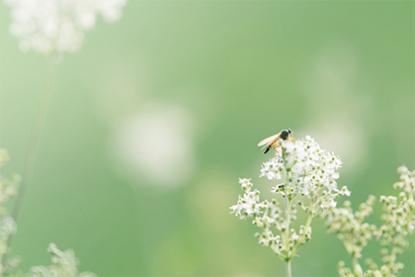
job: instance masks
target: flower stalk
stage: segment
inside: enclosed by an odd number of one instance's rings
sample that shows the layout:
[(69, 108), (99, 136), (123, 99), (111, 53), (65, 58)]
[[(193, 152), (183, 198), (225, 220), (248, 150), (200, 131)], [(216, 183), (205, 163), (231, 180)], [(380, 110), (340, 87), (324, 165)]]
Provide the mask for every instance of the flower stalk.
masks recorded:
[(291, 260), (290, 260), (286, 262), (287, 266), (287, 277), (292, 277), (292, 271)]
[[(351, 194), (346, 187), (340, 189), (337, 187), (338, 171), (341, 165), (340, 161), (333, 153), (323, 150), (310, 136), (294, 141), (283, 141), (275, 150), (275, 156), (262, 164), (259, 176), (273, 182), (269, 188), (272, 197), (268, 199), (261, 199), (259, 190), (255, 189), (250, 179), (243, 178), (239, 180), (243, 193), (239, 198), (236, 204), (230, 208), (232, 213), (242, 219), (251, 219), (253, 224), (261, 230), (255, 234), (260, 244), (269, 248), (286, 263), (287, 276), (292, 276), (292, 261), (296, 254), (299, 246), (304, 244), (311, 239), (311, 222), (316, 215), (323, 216), (327, 210), (336, 207), (336, 200), (338, 196)], [(304, 213), (305, 222), (298, 221), (297, 213)]]

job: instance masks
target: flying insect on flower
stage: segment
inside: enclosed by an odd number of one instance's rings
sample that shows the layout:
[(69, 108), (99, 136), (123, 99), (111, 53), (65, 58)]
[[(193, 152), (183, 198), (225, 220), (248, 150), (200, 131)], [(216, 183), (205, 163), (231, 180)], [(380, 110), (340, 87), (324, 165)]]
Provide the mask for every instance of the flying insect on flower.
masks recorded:
[(284, 129), (276, 134), (266, 138), (260, 141), (257, 145), (259, 147), (263, 149), (265, 154), (272, 148), (276, 149), (279, 145), (281, 140), (289, 140), (289, 141), (293, 140), (292, 131), (289, 129)]

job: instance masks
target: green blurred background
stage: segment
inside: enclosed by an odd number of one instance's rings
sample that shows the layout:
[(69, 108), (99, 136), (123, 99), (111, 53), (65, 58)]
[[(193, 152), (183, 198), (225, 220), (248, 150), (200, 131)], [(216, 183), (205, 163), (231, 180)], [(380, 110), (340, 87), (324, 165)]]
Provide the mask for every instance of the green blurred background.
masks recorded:
[[(254, 236), (255, 228), (229, 214), (228, 207), (235, 202), (239, 193), (238, 177), (251, 177), (260, 186), (266, 183), (258, 178), (260, 165), (266, 158), (255, 146), (258, 140), (282, 128), (291, 127), (299, 137), (307, 133), (316, 137), (324, 148), (335, 151), (344, 161), (340, 182), (352, 190), (352, 202), (357, 204), (370, 194), (394, 193), (391, 184), (397, 179), (396, 168), (402, 164), (415, 168), (415, 4), (411, 1), (142, 1), (129, 0), (120, 21), (114, 24), (99, 23), (87, 36), (81, 52), (65, 56), (61, 63), (52, 65), (47, 58), (36, 54), (19, 52), (15, 38), (8, 33), (9, 17), (5, 6), (0, 7), (0, 146), (8, 149), (12, 160), (5, 170), (9, 173), (21, 173), (36, 117), (44, 105), (45, 83), (50, 82), (53, 90), (33, 169), (18, 222), (18, 232), (13, 241), (13, 253), (21, 256), (24, 268), (49, 262), (46, 247), (51, 240), (63, 248), (74, 248), (83, 268), (107, 276), (281, 276), (285, 267), (270, 250), (259, 246)], [(322, 222), (315, 221), (312, 241), (301, 248), (293, 266), (295, 276), (336, 276), (336, 263), (347, 256), (334, 235), (326, 235)], [(415, 276), (415, 246), (413, 238), (410, 248), (402, 258), (407, 264), (402, 276)]]

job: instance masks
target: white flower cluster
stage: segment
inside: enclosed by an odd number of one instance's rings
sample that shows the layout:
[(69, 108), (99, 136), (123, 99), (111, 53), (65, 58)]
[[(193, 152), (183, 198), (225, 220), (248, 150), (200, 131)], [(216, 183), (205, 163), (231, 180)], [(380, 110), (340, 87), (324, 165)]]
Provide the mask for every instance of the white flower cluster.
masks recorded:
[(252, 216), (257, 215), (260, 213), (261, 208), (265, 208), (263, 204), (260, 200), (259, 194), (260, 194), (259, 190), (252, 190), (253, 186), (250, 179), (240, 178), (239, 183), (244, 193), (243, 195), (238, 198), (237, 204), (231, 207), (231, 212), (242, 219)]
[(77, 268), (78, 262), (73, 251), (71, 250), (62, 251), (54, 244), (50, 244), (48, 250), (52, 256), (52, 265), (48, 266), (37, 266), (32, 268), (30, 272), (29, 276), (34, 277), (95, 277), (96, 275), (92, 273), (87, 272), (83, 273), (79, 273)]
[(339, 195), (349, 195), (350, 193), (345, 186), (339, 190), (336, 183), (339, 176), (338, 170), (341, 166), (341, 162), (333, 153), (323, 150), (313, 138), (307, 135), (304, 139), (293, 141), (282, 141), (280, 146), (276, 151), (276, 156), (262, 165), (260, 177), (265, 176), (268, 180), (275, 181), (273, 191), (287, 197), (291, 198), (295, 195), (301, 195), (310, 198), (315, 198), (314, 207), (324, 209), (336, 206), (335, 198)]
[[(323, 215), (336, 206), (336, 197), (350, 194), (346, 187), (338, 189), (337, 185), (338, 173), (341, 163), (333, 154), (322, 149), (311, 137), (307, 136), (303, 139), (292, 141), (281, 141), (280, 145), (276, 150), (276, 155), (261, 166), (260, 174), (274, 183), (270, 190), (275, 197), (269, 200), (261, 200), (259, 190), (254, 189), (250, 179), (239, 179), (243, 192), (236, 204), (230, 208), (231, 212), (242, 219), (251, 218), (253, 223), (262, 230), (257, 235), (260, 244), (269, 247), (281, 258), (286, 261), (290, 261), (296, 254), (296, 247), (311, 239), (311, 224), (314, 217)], [(297, 219), (298, 206), (307, 216), (306, 222), (296, 229), (292, 225)]]
[(24, 50), (33, 50), (45, 54), (55, 53), (74, 52), (80, 48), (84, 37), (84, 32), (90, 30), (95, 24), (97, 16), (100, 15), (107, 21), (111, 22), (116, 20), (120, 17), (122, 9), (127, 0), (4, 0), (11, 10), (11, 15), (12, 23), (10, 29), (12, 34), (20, 40), (20, 47)]
[[(403, 264), (397, 261), (398, 255), (401, 254), (408, 244), (408, 235), (414, 232), (415, 226), (415, 171), (410, 171), (405, 167), (401, 167), (397, 170), (400, 174), (400, 181), (393, 186), (400, 191), (398, 196), (382, 196), (378, 199), (383, 206), (382, 223), (379, 227), (365, 221), (371, 213), (372, 215), (375, 196), (370, 196), (367, 202), (363, 203), (356, 212), (352, 211), (350, 202), (345, 202), (344, 207), (332, 209), (327, 217), (329, 231), (336, 233), (338, 238), (342, 241), (352, 261), (352, 268), (347, 267), (344, 261), (339, 263), (339, 274), (343, 277), (358, 277), (362, 276), (375, 277), (380, 277), (385, 276), (392, 277), (397, 276), (398, 272), (403, 268)], [(378, 265), (373, 259), (365, 259), (366, 269), (360, 262), (363, 250), (371, 239), (377, 239), (381, 246), (380, 257), (381, 255), (382, 265)]]

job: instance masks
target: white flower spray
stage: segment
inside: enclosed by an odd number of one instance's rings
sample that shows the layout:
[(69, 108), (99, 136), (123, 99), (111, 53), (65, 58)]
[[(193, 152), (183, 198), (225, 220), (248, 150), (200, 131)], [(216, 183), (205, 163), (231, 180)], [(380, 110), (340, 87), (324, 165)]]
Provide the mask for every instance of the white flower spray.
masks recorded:
[[(275, 156), (263, 164), (260, 171), (260, 177), (264, 177), (272, 183), (269, 189), (274, 198), (262, 200), (258, 189), (254, 189), (250, 179), (239, 179), (243, 192), (236, 204), (230, 208), (232, 213), (242, 219), (248, 218), (261, 230), (256, 234), (260, 244), (268, 247), (283, 260), (287, 263), (287, 276), (292, 276), (291, 261), (296, 255), (298, 247), (311, 239), (312, 230), (311, 225), (313, 219), (317, 216), (326, 216), (329, 210), (336, 207), (337, 197), (343, 195), (351, 195), (346, 187), (338, 188), (337, 181), (339, 175), (338, 171), (342, 163), (333, 153), (323, 150), (311, 137), (306, 136), (305, 138), (293, 141), (281, 141), (280, 146), (276, 148)], [(299, 225), (297, 218), (298, 209), (306, 214), (306, 220)]]
[(4, 0), (6, 5), (10, 7), (12, 23), (10, 29), (11, 33), (19, 39), (20, 48), (25, 51), (32, 50), (43, 54), (75, 52), (79, 50), (82, 44), (84, 37), (84, 33), (94, 27), (96, 20), (99, 15), (108, 22), (112, 22), (118, 19), (127, 0)]

